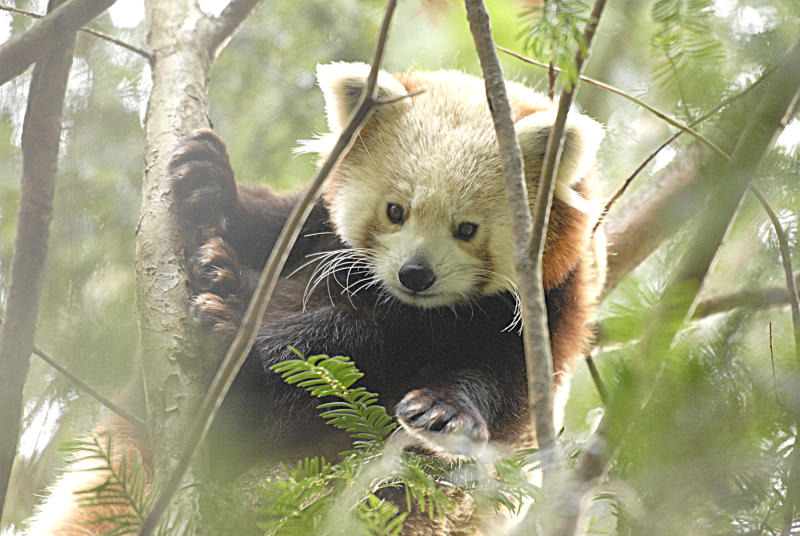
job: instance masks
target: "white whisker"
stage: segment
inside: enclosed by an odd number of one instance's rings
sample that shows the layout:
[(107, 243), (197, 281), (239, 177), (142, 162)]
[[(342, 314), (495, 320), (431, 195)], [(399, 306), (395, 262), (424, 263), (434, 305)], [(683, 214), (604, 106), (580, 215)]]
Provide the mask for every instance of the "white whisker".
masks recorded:
[[(347, 293), (349, 298), (353, 293), (349, 289), (364, 281), (369, 283), (373, 275), (364, 279), (360, 278), (351, 283), (351, 276), (360, 272), (372, 274), (371, 266), (369, 261), (374, 258), (374, 252), (361, 248), (343, 248), (335, 250), (312, 253), (306, 256), (311, 259), (292, 272), (291, 276), (308, 266), (316, 264), (308, 279), (303, 296), (303, 311), (307, 308), (311, 296), (324, 280), (330, 304), (334, 304), (331, 286), (331, 279), (342, 289), (342, 293)], [(367, 287), (366, 283), (357, 287), (360, 291)], [(340, 279), (340, 273), (344, 272), (344, 280)]]

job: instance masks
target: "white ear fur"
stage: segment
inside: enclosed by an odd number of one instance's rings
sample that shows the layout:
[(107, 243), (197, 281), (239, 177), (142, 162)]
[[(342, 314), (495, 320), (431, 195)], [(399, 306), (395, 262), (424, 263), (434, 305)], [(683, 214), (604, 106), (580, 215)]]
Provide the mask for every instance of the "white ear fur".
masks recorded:
[[(317, 65), (317, 79), (324, 96), (326, 114), (330, 130), (335, 133), (340, 132), (346, 125), (359, 100), (361, 93), (366, 85), (370, 66), (364, 63), (337, 62)], [(379, 71), (377, 84), (379, 98), (383, 99), (401, 96), (407, 93), (405, 87), (391, 75), (383, 71)], [(398, 104), (406, 101), (399, 101)]]
[[(569, 113), (565, 127), (564, 142), (556, 183), (555, 196), (577, 209), (588, 212), (590, 207), (586, 201), (570, 187), (576, 183), (589, 172), (595, 162), (598, 149), (603, 137), (603, 131), (601, 125), (592, 119), (573, 110)], [(543, 111), (526, 116), (516, 122), (515, 127), (525, 162), (541, 163), (543, 159), (548, 137), (555, 120), (555, 111)]]

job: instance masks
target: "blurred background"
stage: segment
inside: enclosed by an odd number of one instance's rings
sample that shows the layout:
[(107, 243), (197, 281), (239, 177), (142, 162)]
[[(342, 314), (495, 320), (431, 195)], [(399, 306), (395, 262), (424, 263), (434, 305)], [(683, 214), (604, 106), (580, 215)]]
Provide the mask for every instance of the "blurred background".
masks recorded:
[[(790, 466), (800, 414), (800, 378), (788, 307), (736, 308), (689, 323), (680, 333), (678, 344), (659, 365), (635, 374), (642, 362), (634, 344), (692, 229), (689, 219), (685, 228), (664, 244), (605, 298), (600, 309), (598, 346), (593, 356), (621, 429), (614, 431), (611, 473), (592, 511), (594, 534), (780, 534)], [(104, 394), (112, 397), (132, 374), (138, 338), (135, 308), (134, 239), (140, 202), (144, 139), (142, 125), (149, 88), (149, 67), (143, 57), (96, 37), (80, 34), (67, 95), (59, 181), (36, 345)], [(226, 139), (239, 180), (289, 190), (309, 180), (315, 167), (311, 157), (292, 155), (297, 142), (325, 130), (322, 99), (313, 79), (317, 62), (368, 61), (384, 6), (375, 0), (265, 2), (221, 55), (211, 73), (209, 104), (213, 126)], [(800, 4), (795, 0), (616, 0), (608, 3), (585, 74), (613, 85), (689, 124), (757, 80), (800, 38)], [(0, 535), (15, 535), (43, 490), (63, 464), (63, 442), (90, 426), (101, 407), (37, 357), (33, 357), (25, 392), (24, 429)], [(384, 66), (389, 71), (444, 68), (480, 72), (460, 2), (403, 0), (394, 20)], [(607, 126), (601, 156), (603, 195), (608, 197), (675, 129), (637, 105), (601, 89), (582, 84), (577, 100), (580, 108)], [(702, 296), (785, 286), (775, 234), (764, 211), (752, 196), (746, 196), (702, 291)], [(30, 72), (0, 87), (0, 312), (4, 307), (14, 237), (21, 170), (20, 139)], [(800, 266), (798, 215), (800, 204), (800, 121), (794, 115), (764, 162), (757, 180), (787, 232), (796, 270)], [(566, 417), (564, 439), (577, 449), (606, 410), (583, 364), (578, 365)], [(146, 44), (143, 0), (119, 0), (110, 11), (91, 23), (91, 27), (142, 48)], [(496, 43), (526, 54), (527, 3), (518, 0), (489, 0)], [(676, 159), (692, 140), (684, 135), (657, 155), (631, 187), (634, 192)], [(507, 77), (547, 91), (546, 72), (501, 54)], [(0, 10), (0, 43), (24, 30), (32, 19)], [(629, 404), (630, 383), (645, 378), (645, 404)], [(2, 0), (3, 5), (43, 14), (42, 1)], [(723, 139), (736, 127), (716, 128), (714, 116), (697, 129)], [(222, 8), (208, 0), (202, 7), (211, 12)]]

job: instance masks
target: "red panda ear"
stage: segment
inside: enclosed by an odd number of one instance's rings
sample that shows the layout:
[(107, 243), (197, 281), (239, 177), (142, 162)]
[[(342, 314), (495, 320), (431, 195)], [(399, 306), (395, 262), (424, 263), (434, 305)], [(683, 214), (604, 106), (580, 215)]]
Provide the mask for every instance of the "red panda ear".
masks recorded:
[[(563, 150), (556, 180), (555, 196), (568, 204), (585, 212), (589, 209), (585, 200), (571, 187), (590, 172), (595, 163), (598, 149), (603, 136), (603, 130), (599, 123), (590, 118), (575, 111), (571, 111), (568, 116), (565, 129)], [(537, 181), (544, 155), (548, 138), (555, 119), (555, 113), (551, 111), (543, 111), (526, 116), (516, 122), (515, 127), (523, 155), (528, 182)]]
[[(366, 85), (370, 66), (364, 63), (354, 63), (338, 62), (329, 64), (321, 64), (317, 66), (317, 79), (324, 96), (327, 119), (330, 130), (335, 133), (340, 132), (346, 125), (353, 111), (357, 105), (362, 92)], [(406, 88), (392, 76), (381, 70), (378, 77), (378, 97), (383, 99), (401, 96), (407, 93)], [(378, 113), (383, 115), (385, 108), (395, 111), (400, 107), (409, 105), (406, 98), (391, 105), (380, 109)]]

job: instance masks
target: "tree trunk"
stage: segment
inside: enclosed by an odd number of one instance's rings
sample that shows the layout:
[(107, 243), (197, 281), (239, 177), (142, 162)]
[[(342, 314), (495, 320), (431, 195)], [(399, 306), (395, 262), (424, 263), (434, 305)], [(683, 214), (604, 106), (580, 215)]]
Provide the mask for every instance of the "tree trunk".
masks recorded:
[[(62, 109), (69, 71), (72, 63), (75, 35), (73, 31), (61, 42), (60, 46), (37, 63), (32, 76), (22, 138), (23, 154), (23, 167), (17, 231), (5, 320), (0, 338), (0, 444), (0, 515), (4, 502), (18, 440), (22, 406), (22, 393), (29, 366), (29, 358), (33, 350), (36, 323), (43, 281), (58, 164)], [(51, 0), (47, 12), (54, 10), (60, 4), (60, 0)]]
[[(150, 436), (154, 457), (154, 470), (165, 480), (181, 456), (188, 427), (201, 403), (221, 356), (220, 349), (203, 344), (203, 335), (188, 317), (188, 290), (185, 284), (187, 276), (181, 263), (182, 254), (186, 246), (174, 215), (167, 165), (173, 149), (191, 130), (209, 126), (207, 101), (208, 75), (216, 54), (257, 5), (257, 0), (234, 0), (218, 18), (211, 18), (201, 12), (197, 3), (190, 0), (149, 0), (146, 6), (149, 23), (148, 46), (152, 55), (152, 87), (145, 123), (146, 143), (142, 203), (136, 241), (137, 303), (140, 330), (141, 367), (143, 375)], [(197, 502), (191, 490), (182, 499), (196, 509)]]

